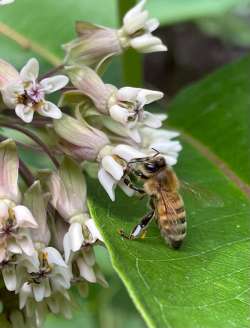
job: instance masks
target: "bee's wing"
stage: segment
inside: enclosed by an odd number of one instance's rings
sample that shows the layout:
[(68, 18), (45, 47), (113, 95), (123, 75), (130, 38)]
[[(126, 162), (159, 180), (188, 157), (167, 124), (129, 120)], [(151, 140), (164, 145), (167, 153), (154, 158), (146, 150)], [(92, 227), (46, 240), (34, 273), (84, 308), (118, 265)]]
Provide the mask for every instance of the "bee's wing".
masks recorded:
[[(168, 192), (163, 189), (159, 191), (161, 196), (160, 200), (163, 204), (164, 205), (166, 214), (168, 214), (168, 218), (169, 224), (172, 230), (177, 230), (174, 228), (178, 226), (178, 220), (177, 222), (178, 217), (178, 214), (176, 210), (173, 205), (173, 200), (170, 199), (170, 196)], [(157, 214), (158, 216), (158, 213)]]
[(187, 193), (191, 194), (194, 198), (198, 200), (200, 204), (204, 207), (223, 207), (224, 203), (221, 197), (214, 192), (211, 191), (199, 185), (183, 180), (180, 181), (181, 193), (183, 194)]

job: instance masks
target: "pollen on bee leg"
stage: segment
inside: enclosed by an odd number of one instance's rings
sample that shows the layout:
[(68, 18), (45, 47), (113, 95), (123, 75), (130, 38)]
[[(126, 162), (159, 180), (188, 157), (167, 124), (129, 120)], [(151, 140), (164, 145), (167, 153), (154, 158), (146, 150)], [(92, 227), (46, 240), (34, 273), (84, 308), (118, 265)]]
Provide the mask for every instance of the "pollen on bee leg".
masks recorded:
[(145, 239), (147, 232), (147, 230), (144, 230), (142, 233), (141, 237), (139, 238), (144, 239)]

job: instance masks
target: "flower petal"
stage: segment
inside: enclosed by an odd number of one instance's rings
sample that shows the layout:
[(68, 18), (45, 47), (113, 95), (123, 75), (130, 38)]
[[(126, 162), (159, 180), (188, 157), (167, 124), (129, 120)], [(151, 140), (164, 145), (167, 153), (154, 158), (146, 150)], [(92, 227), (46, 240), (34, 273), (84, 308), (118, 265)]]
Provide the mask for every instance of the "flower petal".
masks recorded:
[(62, 113), (60, 109), (54, 104), (51, 102), (47, 101), (36, 111), (41, 115), (46, 117), (50, 117), (56, 119), (60, 119), (62, 117)]
[(81, 247), (83, 243), (84, 239), (82, 230), (82, 226), (80, 223), (76, 222), (71, 224), (68, 233), (70, 238), (71, 244), (71, 248), (73, 252), (74, 252), (78, 251)]
[(119, 89), (116, 96), (118, 101), (122, 101), (135, 102), (138, 94), (141, 89), (140, 88), (128, 87), (124, 87)]
[[(131, 47), (135, 48), (138, 51), (145, 53), (156, 51), (166, 51), (167, 49), (167, 47), (166, 46), (162, 44), (162, 42), (159, 38), (154, 36), (149, 33), (136, 37), (130, 40), (130, 43)], [(157, 47), (156, 50), (151, 50), (155, 48), (153, 47)]]
[(114, 201), (115, 199), (115, 195), (114, 191), (117, 184), (116, 180), (108, 173), (102, 168), (101, 168), (98, 173), (98, 178), (100, 183), (105, 190), (108, 194), (111, 200)]
[(154, 128), (156, 129), (161, 127), (162, 125), (162, 121), (156, 116), (158, 115), (155, 115), (149, 112), (145, 111), (144, 110), (143, 117), (143, 124), (152, 128)]
[(3, 222), (3, 221), (7, 219), (9, 215), (9, 211), (8, 213), (9, 208), (5, 201), (1, 200), (0, 201), (0, 226)]
[(29, 123), (33, 120), (34, 111), (32, 107), (23, 105), (24, 104), (18, 104), (15, 108), (16, 115), (21, 118), (24, 122)]
[(30, 296), (31, 298), (32, 292), (32, 288), (30, 284), (29, 283), (25, 283), (22, 287), (20, 291), (19, 298), (19, 305), (20, 309), (23, 309), (27, 302), (27, 300)]
[(147, 24), (145, 24), (148, 31), (151, 32), (155, 31), (159, 26), (160, 24), (159, 20), (155, 18), (151, 18), (153, 19), (149, 19), (146, 23)]
[(2, 268), (2, 273), (5, 285), (8, 291), (14, 291), (16, 288), (17, 282), (16, 275), (15, 271), (14, 266), (8, 267), (9, 266)]
[(24, 236), (26, 235), (22, 236), (22, 238), (19, 238), (18, 241), (17, 241), (23, 252), (30, 257), (33, 253), (34, 254), (35, 249), (34, 248), (32, 241), (29, 236)]
[(85, 224), (90, 232), (92, 236), (93, 239), (95, 240), (99, 240), (103, 242), (104, 242), (103, 238), (100, 233), (93, 219), (90, 219), (86, 221)]
[(159, 91), (150, 90), (146, 89), (140, 89), (139, 93), (138, 94), (137, 100), (144, 105), (147, 104), (149, 104), (163, 98), (164, 95), (165, 94)]
[(123, 159), (127, 162), (135, 158), (140, 158), (145, 157), (145, 154), (130, 146), (128, 145), (122, 144), (117, 146), (112, 150), (112, 151), (113, 154), (117, 155)]
[(124, 173), (123, 167), (111, 156), (108, 155), (104, 157), (101, 162), (102, 167), (115, 179), (118, 181), (121, 179)]
[(1, 90), (2, 94), (3, 100), (7, 107), (12, 109), (13, 107), (14, 109), (17, 103), (17, 97), (18, 95), (22, 95), (24, 93), (24, 89), (21, 83), (17, 82), (14, 82), (9, 84), (4, 88)]
[(128, 110), (125, 108), (118, 105), (113, 105), (109, 110), (110, 116), (116, 121), (124, 125), (128, 122), (129, 114)]
[(81, 277), (82, 277), (88, 281), (94, 283), (96, 282), (96, 277), (93, 268), (87, 265), (85, 261), (80, 257), (76, 260), (80, 273)]
[(126, 131), (127, 135), (137, 143), (140, 143), (141, 141), (141, 137), (136, 127), (135, 128), (129, 129), (130, 128), (126, 129)]
[(33, 289), (34, 297), (37, 302), (41, 302), (44, 299), (45, 295), (45, 287), (43, 283), (39, 283), (41, 284), (34, 284), (32, 285)]
[(63, 75), (59, 75), (51, 77), (42, 80), (40, 83), (41, 87), (43, 88), (44, 92), (49, 94), (61, 89), (67, 85), (69, 81), (68, 77), (67, 77)]
[(0, 6), (3, 5), (5, 5), (13, 3), (15, 0), (0, 0)]
[(33, 58), (32, 57), (22, 69), (20, 72), (20, 76), (22, 80), (22, 81), (27, 82), (31, 82), (29, 81), (36, 82), (34, 81), (38, 78), (39, 70), (39, 64), (37, 60), (38, 59)]
[(20, 205), (16, 206), (13, 209), (18, 226), (24, 228), (36, 228), (38, 227), (37, 223), (34, 218), (31, 212), (27, 207)]
[(64, 236), (63, 241), (64, 257), (67, 264), (68, 263), (70, 258), (71, 252), (71, 242), (70, 237), (68, 233), (67, 232)]
[(59, 266), (67, 268), (67, 266), (58, 250), (52, 247), (46, 247), (44, 250), (44, 252), (46, 252), (48, 256), (48, 262), (53, 264), (57, 264)]
[(125, 15), (123, 19), (123, 23), (125, 31), (129, 34), (132, 34), (143, 27), (146, 20), (148, 16), (148, 12), (143, 9), (145, 5), (146, 1), (147, 0), (141, 0), (140, 2), (128, 11)]
[[(18, 71), (10, 64), (7, 62), (1, 59), (0, 60), (0, 89), (2, 89), (6, 87), (9, 84), (15, 81), (19, 81), (20, 79)], [(1, 6), (1, 1), (0, 4)]]

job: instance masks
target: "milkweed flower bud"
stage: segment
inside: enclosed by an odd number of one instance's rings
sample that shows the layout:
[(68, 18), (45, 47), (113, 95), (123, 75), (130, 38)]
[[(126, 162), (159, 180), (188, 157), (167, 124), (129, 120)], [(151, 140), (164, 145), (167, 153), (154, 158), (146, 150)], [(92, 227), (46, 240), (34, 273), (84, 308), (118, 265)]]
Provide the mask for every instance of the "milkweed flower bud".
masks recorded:
[(24, 194), (24, 203), (31, 211), (33, 215), (36, 219), (39, 229), (32, 230), (30, 233), (32, 239), (34, 243), (40, 243), (38, 244), (48, 245), (50, 241), (51, 235), (48, 225), (47, 220), (47, 205), (48, 201), (45, 198), (45, 196), (42, 190), (40, 182), (37, 179)]
[(144, 110), (144, 106), (160, 99), (163, 97), (163, 93), (158, 91), (129, 87), (124, 87), (118, 90), (116, 87), (105, 84), (97, 74), (97, 73), (88, 67), (74, 67), (68, 69), (68, 73), (73, 84), (73, 85), (92, 100), (96, 108), (101, 114), (108, 115), (116, 122), (119, 123), (118, 130), (124, 131), (128, 136), (137, 142), (140, 142), (140, 135), (138, 131), (138, 123), (154, 128), (158, 128), (162, 125), (162, 121), (158, 116)]
[(76, 22), (76, 30), (78, 34), (78, 38), (62, 46), (66, 54), (65, 61), (66, 65), (72, 65), (76, 64), (89, 66), (97, 69), (98, 70), (105, 61), (111, 56), (118, 55), (122, 53), (122, 48), (118, 36), (117, 31), (113, 29), (100, 26), (85, 22)]
[(20, 117), (25, 122), (29, 124), (32, 120), (35, 112), (38, 112), (40, 115), (57, 119), (61, 118), (62, 114), (60, 109), (53, 103), (45, 99), (45, 94), (50, 94), (64, 87), (68, 82), (68, 77), (61, 75), (46, 78), (38, 82), (39, 68), (39, 63), (35, 58), (31, 58), (22, 69), (20, 73), (17, 72), (14, 67), (2, 60), (0, 62), (0, 90), (2, 94), (3, 100), (7, 107), (11, 109), (15, 109), (16, 115)]
[(142, 53), (158, 52), (167, 50), (167, 48), (158, 37), (151, 34), (159, 27), (159, 21), (155, 18), (149, 19), (149, 13), (144, 8), (147, 0), (143, 0), (127, 12), (123, 19), (123, 25), (119, 30), (104, 27), (85, 22), (76, 22), (76, 31), (78, 35), (78, 38), (64, 45), (63, 47), (66, 53), (65, 62), (66, 65), (84, 65), (89, 66), (97, 70), (101, 67), (104, 62), (112, 56), (121, 54), (125, 50), (130, 47)]
[(86, 160), (96, 160), (98, 154), (103, 147), (110, 143), (108, 138), (105, 133), (101, 131), (90, 126), (86, 121), (82, 120), (80, 121), (68, 115), (64, 114), (60, 120), (54, 120), (54, 127), (56, 132), (61, 139), (60, 142), (60, 146), (65, 153), (81, 161)]

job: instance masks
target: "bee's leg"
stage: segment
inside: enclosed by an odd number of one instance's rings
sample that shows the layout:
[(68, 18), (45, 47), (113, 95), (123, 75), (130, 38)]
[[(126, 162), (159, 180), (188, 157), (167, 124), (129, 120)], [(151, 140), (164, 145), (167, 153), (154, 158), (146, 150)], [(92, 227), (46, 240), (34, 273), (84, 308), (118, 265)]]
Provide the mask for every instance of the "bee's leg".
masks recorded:
[(123, 181), (128, 187), (137, 192), (141, 194), (141, 195), (145, 195), (145, 192), (143, 188), (140, 188), (134, 185), (128, 177), (125, 177), (123, 180)]
[(129, 235), (126, 235), (124, 231), (122, 230), (119, 231), (120, 235), (125, 238), (128, 239), (135, 239), (140, 237), (143, 233), (152, 219), (154, 215), (155, 211), (156, 210), (153, 210), (151, 211), (141, 219), (141, 221), (134, 227)]

